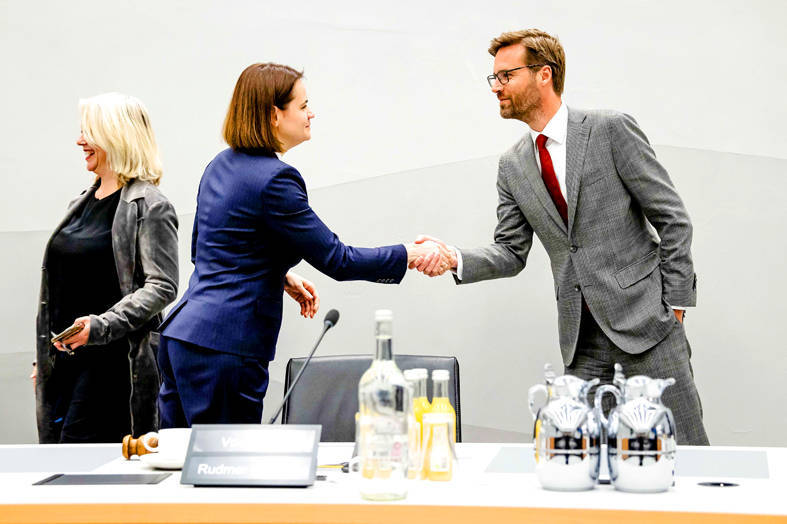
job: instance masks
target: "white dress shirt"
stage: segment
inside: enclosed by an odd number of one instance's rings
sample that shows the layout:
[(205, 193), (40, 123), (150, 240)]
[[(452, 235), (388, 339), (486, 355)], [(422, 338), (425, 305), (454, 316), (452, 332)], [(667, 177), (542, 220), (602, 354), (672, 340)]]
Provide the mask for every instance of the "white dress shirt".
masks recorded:
[(568, 118), (568, 112), (565, 104), (561, 103), (560, 107), (541, 132), (529, 128), (530, 133), (533, 144), (537, 166), (541, 172), (540, 158), (536, 141), (539, 135), (544, 134), (548, 139), (546, 142), (546, 148), (552, 160), (554, 171), (559, 184), (560, 190), (563, 197), (566, 202), (568, 202), (566, 186), (566, 145)]

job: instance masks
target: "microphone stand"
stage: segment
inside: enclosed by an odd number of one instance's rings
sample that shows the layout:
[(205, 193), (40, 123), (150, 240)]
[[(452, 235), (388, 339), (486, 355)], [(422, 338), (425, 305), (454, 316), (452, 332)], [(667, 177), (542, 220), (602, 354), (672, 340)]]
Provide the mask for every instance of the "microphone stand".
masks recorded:
[(269, 420), (268, 424), (274, 424), (279, 415), (298, 381), (305, 370), (326, 332), (336, 324), (326, 319), (324, 322), (324, 327), (322, 332), (317, 340), (303, 365), (290, 386), (276, 412), (273, 417)]

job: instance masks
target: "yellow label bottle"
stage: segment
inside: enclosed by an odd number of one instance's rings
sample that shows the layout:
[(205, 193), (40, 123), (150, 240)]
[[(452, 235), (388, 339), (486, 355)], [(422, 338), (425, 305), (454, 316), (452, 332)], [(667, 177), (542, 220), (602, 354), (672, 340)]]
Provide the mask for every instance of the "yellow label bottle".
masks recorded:
[(423, 469), (428, 480), (437, 481), (448, 481), (452, 479), (454, 458), (453, 447), (450, 440), (451, 422), (450, 413), (427, 413), (423, 416), (427, 440), (424, 454)]
[[(421, 476), (422, 458), (422, 434), (421, 423), (416, 417), (415, 406), (415, 395), (408, 414), (408, 464), (407, 479), (416, 479)], [(412, 369), (408, 369), (403, 372), (405, 379), (410, 387), (415, 391), (417, 387), (418, 377), (417, 370)]]
[(423, 425), (423, 415), (431, 411), (431, 405), (427, 397), (427, 386), (426, 382), (428, 378), (428, 371), (423, 368), (417, 368), (413, 370), (414, 382), (414, 387), (413, 410), (416, 421), (420, 426), (422, 430), (421, 441), (424, 442)]
[(426, 382), (428, 378), (428, 371), (422, 367), (413, 369), (405, 370), (404, 374), (406, 379), (413, 389), (412, 418), (413, 421), (410, 436), (410, 463), (411, 467), (408, 471), (408, 478), (413, 479), (426, 477), (422, 467), (425, 438), (423, 422), (423, 416), (430, 411), (431, 407), (426, 394)]
[(452, 442), (456, 444), (456, 414), (454, 409), (450, 402), (448, 395), (448, 386), (449, 374), (448, 370), (432, 370), (433, 392), (433, 398), (430, 413), (444, 413), (450, 417), (451, 433)]

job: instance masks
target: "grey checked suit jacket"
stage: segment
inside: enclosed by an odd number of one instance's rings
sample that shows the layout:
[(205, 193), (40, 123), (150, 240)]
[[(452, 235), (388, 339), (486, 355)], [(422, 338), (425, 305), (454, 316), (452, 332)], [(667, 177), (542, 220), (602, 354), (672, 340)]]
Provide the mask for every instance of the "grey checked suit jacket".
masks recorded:
[(631, 116), (609, 111), (585, 111), (568, 108), (566, 175), (568, 224), (566, 228), (545, 187), (535, 159), (535, 151), (528, 133), (500, 158), (497, 185), (499, 198), (494, 243), (486, 247), (460, 250), (463, 262), (462, 284), (516, 275), (524, 268), (535, 232), (547, 250), (553, 274), (559, 321), (560, 346), (565, 366), (572, 362), (578, 338), (583, 296), (598, 325), (618, 347), (631, 354), (641, 353), (661, 341), (676, 324), (670, 305), (693, 307), (696, 303), (696, 278), (690, 252), (692, 228), (687, 212), (666, 171), (659, 163), (644, 134)]

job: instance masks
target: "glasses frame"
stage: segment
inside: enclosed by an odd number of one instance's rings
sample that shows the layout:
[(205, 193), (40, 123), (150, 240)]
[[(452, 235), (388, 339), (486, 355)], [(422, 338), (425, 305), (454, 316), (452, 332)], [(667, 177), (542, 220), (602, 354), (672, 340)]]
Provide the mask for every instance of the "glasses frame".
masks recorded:
[(498, 72), (487, 76), (486, 78), (488, 82), (490, 87), (494, 88), (494, 82), (497, 81), (501, 85), (505, 85), (510, 82), (509, 74), (514, 71), (527, 68), (542, 67), (550, 65), (548, 64), (531, 64), (510, 69), (498, 71)]

